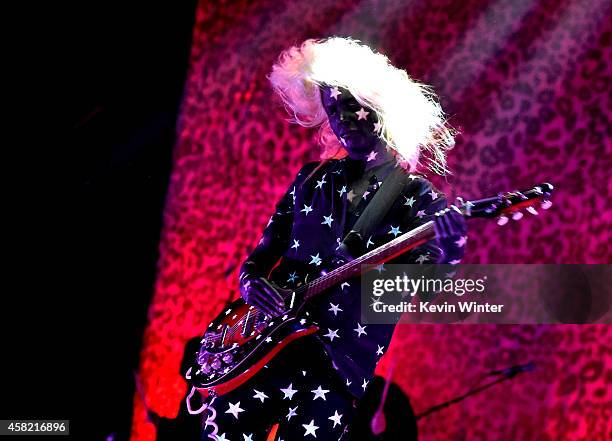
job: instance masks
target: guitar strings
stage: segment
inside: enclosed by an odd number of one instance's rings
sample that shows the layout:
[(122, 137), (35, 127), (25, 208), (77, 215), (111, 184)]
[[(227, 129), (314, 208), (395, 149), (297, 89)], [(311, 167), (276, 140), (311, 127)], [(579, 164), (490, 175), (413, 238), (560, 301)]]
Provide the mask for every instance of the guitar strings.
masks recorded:
[[(396, 246), (419, 233), (429, 229), (433, 229), (433, 221), (430, 221), (394, 239), (340, 267), (336, 268), (312, 282), (300, 287), (293, 292), (300, 294), (306, 292), (304, 298), (307, 299), (335, 284), (335, 279), (337, 279), (339, 274), (346, 272), (353, 272), (359, 266), (374, 256), (384, 256), (388, 251), (393, 251)], [(243, 327), (242, 317), (237, 323), (227, 328), (225, 332), (206, 338), (207, 341), (214, 342), (229, 336), (233, 337), (238, 329)], [(266, 316), (266, 314), (255, 308), (255, 312), (248, 318), (255, 323), (260, 320), (261, 316)]]

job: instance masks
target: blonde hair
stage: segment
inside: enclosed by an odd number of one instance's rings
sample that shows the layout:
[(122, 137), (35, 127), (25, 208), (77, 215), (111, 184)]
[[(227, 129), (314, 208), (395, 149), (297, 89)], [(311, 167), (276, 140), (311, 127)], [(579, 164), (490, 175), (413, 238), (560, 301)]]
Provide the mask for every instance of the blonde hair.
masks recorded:
[(454, 146), (454, 137), (457, 133), (447, 122), (436, 95), (431, 87), (413, 80), (405, 70), (394, 67), (385, 55), (376, 52), (352, 38), (333, 37), (321, 40), (308, 39), (299, 46), (294, 46), (282, 52), (268, 77), (275, 92), (279, 95), (291, 117), (289, 121), (307, 127), (319, 127), (319, 142), (323, 148), (321, 158), (325, 160), (344, 157), (348, 154), (331, 129), (320, 95), (320, 86), (342, 87), (348, 90), (360, 104), (376, 112), (379, 121), (382, 125), (380, 136), (399, 156), (400, 163), (413, 172), (423, 162), (432, 172), (443, 175), (449, 172), (446, 162), (446, 152)]

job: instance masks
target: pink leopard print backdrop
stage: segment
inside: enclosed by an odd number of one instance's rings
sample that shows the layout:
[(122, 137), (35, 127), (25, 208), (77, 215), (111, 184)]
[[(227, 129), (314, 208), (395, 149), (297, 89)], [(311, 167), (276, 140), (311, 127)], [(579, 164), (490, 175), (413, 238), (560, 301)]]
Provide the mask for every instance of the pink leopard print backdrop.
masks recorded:
[[(358, 38), (383, 52), (417, 79), (433, 85), (453, 123), (462, 133), (449, 161), (454, 175), (433, 181), (449, 195), (473, 198), (548, 181), (556, 185), (555, 206), (545, 214), (501, 227), (483, 220), (472, 222), (465, 263), (610, 263), (612, 168), (611, 26), (610, 1), (432, 1), (262, 0), (200, 1), (166, 208), (158, 277), (141, 355), (141, 370), (148, 405), (163, 416), (174, 417), (187, 386), (177, 373), (185, 342), (200, 333), (225, 302), (237, 296), (237, 268), (258, 239), (275, 203), (303, 162), (317, 158), (316, 132), (286, 124), (283, 108), (273, 97), (265, 77), (280, 50), (307, 38), (340, 35)], [(419, 422), (421, 440), (607, 440), (612, 436), (611, 415), (612, 348), (609, 325), (508, 326), (400, 326), (379, 370), (383, 373), (392, 355), (398, 358), (395, 379), (409, 396), (417, 413), (466, 391), (486, 371), (535, 360), (537, 370), (495, 387)], [(143, 402), (136, 395), (132, 440), (154, 440), (154, 427), (145, 421)]]

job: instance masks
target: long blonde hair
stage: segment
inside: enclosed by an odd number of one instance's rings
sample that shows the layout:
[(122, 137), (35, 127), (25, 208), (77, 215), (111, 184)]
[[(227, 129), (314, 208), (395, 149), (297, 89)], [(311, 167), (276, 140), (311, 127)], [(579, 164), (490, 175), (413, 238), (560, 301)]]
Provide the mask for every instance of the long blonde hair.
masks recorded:
[(321, 40), (308, 39), (299, 46), (294, 46), (282, 52), (268, 77), (275, 91), (279, 95), (291, 117), (289, 121), (307, 127), (319, 127), (319, 141), (323, 148), (321, 156), (323, 160), (345, 157), (347, 153), (331, 129), (326, 113), (322, 106), (319, 87), (323, 85), (346, 88), (360, 104), (376, 112), (379, 121), (382, 125), (380, 136), (400, 157), (400, 163), (413, 172), (423, 162), (432, 172), (443, 175), (449, 172), (446, 161), (446, 152), (454, 146), (454, 137), (457, 133), (448, 123), (435, 94), (431, 87), (413, 80), (405, 70), (394, 67), (385, 55), (376, 52), (352, 38), (333, 37)]

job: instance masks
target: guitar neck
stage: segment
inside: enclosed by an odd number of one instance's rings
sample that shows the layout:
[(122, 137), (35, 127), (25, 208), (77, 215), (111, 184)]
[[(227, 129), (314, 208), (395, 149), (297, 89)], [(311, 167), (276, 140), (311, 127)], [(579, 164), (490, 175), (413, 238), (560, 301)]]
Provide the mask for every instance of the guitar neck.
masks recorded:
[[(408, 232), (324, 275), (302, 287), (303, 299), (302, 305), (313, 297), (346, 280), (359, 275), (363, 264), (378, 265), (386, 262), (403, 253), (435, 238), (434, 221), (430, 221)], [(520, 210), (525, 209), (532, 214), (537, 215), (534, 205), (539, 204), (543, 210), (549, 209), (552, 203), (548, 200), (553, 190), (553, 186), (547, 182), (523, 191), (508, 192), (504, 194), (500, 193), (495, 196), (483, 199), (463, 202), (460, 211), (467, 219), (476, 218), (493, 218), (499, 216), (498, 225), (503, 225), (508, 222), (508, 215), (517, 221), (523, 217)]]
[(430, 221), (406, 233), (335, 269), (311, 282), (306, 286), (303, 298), (304, 302), (334, 286), (360, 274), (362, 264), (376, 265), (384, 263), (405, 252), (427, 242), (435, 237), (434, 225), (434, 221)]

